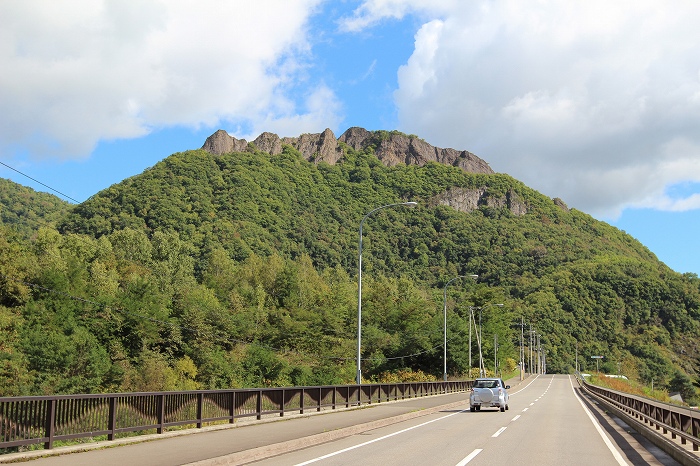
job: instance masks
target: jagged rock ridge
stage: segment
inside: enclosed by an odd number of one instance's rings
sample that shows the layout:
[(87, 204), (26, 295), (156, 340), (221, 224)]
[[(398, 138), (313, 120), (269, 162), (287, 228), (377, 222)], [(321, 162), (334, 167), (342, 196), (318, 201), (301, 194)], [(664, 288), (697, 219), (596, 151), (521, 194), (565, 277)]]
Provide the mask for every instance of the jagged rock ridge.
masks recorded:
[[(256, 149), (274, 155), (281, 153), (284, 144), (290, 145), (299, 151), (306, 160), (316, 162), (324, 161), (330, 164), (336, 164), (344, 155), (344, 145), (359, 151), (372, 147), (377, 158), (389, 167), (402, 163), (422, 166), (431, 161), (458, 167), (466, 172), (489, 174), (495, 173), (486, 162), (470, 152), (434, 147), (418, 137), (395, 132), (379, 131), (372, 132), (358, 127), (351, 127), (337, 139), (330, 128), (319, 134), (303, 134), (298, 137), (280, 137), (274, 133), (264, 132), (250, 143), (243, 139), (236, 139), (223, 130), (218, 130), (205, 141), (202, 149), (216, 155)], [(453, 188), (429, 201), (434, 205), (446, 205), (463, 212), (471, 212), (482, 206), (498, 208), (506, 208), (518, 216), (526, 214), (529, 209), (523, 200), (514, 192), (510, 191), (503, 197), (490, 197), (485, 189)], [(554, 203), (563, 210), (569, 210), (563, 202), (557, 198)]]
[[(330, 164), (336, 164), (344, 155), (342, 143), (356, 150), (363, 150), (373, 145), (375, 154), (386, 166), (394, 166), (401, 163), (421, 166), (432, 161), (461, 168), (466, 172), (490, 174), (495, 173), (486, 162), (470, 152), (435, 147), (417, 137), (395, 132), (378, 131), (373, 132), (357, 127), (352, 127), (337, 139), (330, 128), (319, 134), (303, 134), (298, 137), (280, 137), (273, 133), (264, 132), (251, 143), (259, 150), (274, 155), (281, 153), (283, 144), (289, 144), (300, 152), (306, 160), (317, 162), (324, 161)], [(245, 152), (250, 144), (244, 139), (236, 139), (223, 130), (218, 130), (205, 141), (202, 149), (217, 155), (234, 152)]]

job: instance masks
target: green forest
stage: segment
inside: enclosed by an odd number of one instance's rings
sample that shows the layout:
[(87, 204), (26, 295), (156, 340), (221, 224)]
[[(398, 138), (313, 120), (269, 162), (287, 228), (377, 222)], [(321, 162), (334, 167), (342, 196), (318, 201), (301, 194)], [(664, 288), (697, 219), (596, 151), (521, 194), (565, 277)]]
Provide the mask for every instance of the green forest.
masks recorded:
[[(442, 164), (384, 166), (370, 149), (360, 152), (345, 146), (345, 157), (336, 165), (308, 162), (290, 145), (274, 157), (250, 145), (247, 152), (217, 156), (201, 150), (173, 154), (143, 173), (118, 183), (76, 206), (0, 179), (0, 396), (335, 384), (354, 383), (356, 368), (359, 223), (369, 211), (388, 204), (415, 201), (418, 206), (380, 209), (364, 220), (362, 268), (362, 371), (364, 382), (442, 379), (445, 304), (447, 309), (447, 365), (450, 379), (470, 378), (469, 368), (477, 366), (478, 347), (474, 336), (469, 361), (469, 306), (479, 308), (485, 366), (494, 369), (494, 339), (498, 339), (498, 366), (504, 370), (519, 362), (521, 322), (525, 322), (525, 345), (531, 328), (539, 333), (549, 372), (572, 373), (576, 361), (587, 371), (596, 370), (592, 355), (602, 355), (601, 372), (618, 373), (697, 398), (700, 330), (700, 280), (697, 275), (674, 273), (633, 237), (582, 212), (562, 206), (505, 174), (472, 174)], [(484, 190), (484, 201), (472, 212), (461, 212), (437, 201), (452, 188)], [(526, 213), (518, 216), (495, 201), (514, 198), (528, 207)], [(474, 273), (479, 279), (452, 279)]]

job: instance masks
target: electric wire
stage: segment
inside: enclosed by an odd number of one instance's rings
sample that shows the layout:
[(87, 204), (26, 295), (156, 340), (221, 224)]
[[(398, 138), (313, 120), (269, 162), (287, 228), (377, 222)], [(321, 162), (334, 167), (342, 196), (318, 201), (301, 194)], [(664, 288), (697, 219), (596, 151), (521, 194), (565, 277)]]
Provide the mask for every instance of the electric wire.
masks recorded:
[(0, 164), (18, 173), (39, 184), (55, 192), (64, 197), (73, 201), (78, 204), (82, 203), (81, 202), (55, 189), (49, 186), (14, 168), (1, 161), (0, 160)]

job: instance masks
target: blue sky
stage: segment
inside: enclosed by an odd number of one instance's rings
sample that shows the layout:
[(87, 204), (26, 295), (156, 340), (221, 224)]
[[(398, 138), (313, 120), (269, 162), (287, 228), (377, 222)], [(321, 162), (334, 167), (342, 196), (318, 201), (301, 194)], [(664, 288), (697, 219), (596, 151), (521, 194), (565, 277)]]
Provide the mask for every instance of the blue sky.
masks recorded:
[[(587, 0), (523, 2), (519, 0), (379, 0), (357, 1), (288, 0), (189, 1), (143, 0), (0, 1), (0, 67), (0, 161), (68, 196), (67, 201), (82, 201), (110, 185), (138, 174), (174, 152), (197, 148), (218, 128), (250, 141), (266, 130), (285, 137), (331, 129), (338, 136), (353, 125), (371, 129), (395, 129), (419, 136), (435, 146), (469, 150), (489, 162), (492, 168), (632, 234), (675, 271), (700, 273), (700, 252), (696, 247), (700, 231), (700, 59), (700, 3), (689, 0), (617, 0)], [(41, 191), (51, 191), (0, 164), (0, 176)]]

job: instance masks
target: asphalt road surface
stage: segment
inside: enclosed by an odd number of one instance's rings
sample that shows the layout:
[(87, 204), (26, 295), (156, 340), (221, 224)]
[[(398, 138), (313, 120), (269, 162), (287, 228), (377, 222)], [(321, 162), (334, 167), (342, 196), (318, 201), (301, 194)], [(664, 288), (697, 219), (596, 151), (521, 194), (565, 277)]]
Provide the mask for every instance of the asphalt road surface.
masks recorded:
[(255, 466), (270, 465), (298, 465), (315, 464), (327, 466), (356, 464), (365, 466), (416, 465), (424, 464), (457, 466), (472, 465), (579, 465), (674, 464), (667, 458), (660, 462), (640, 445), (626, 445), (627, 452), (614, 444), (614, 437), (604, 431), (595, 419), (593, 406), (589, 409), (574, 389), (575, 380), (565, 375), (543, 375), (527, 384), (523, 384), (510, 392), (509, 410), (502, 413), (497, 409), (469, 412), (468, 402), (462, 406), (339, 440), (257, 462)]

